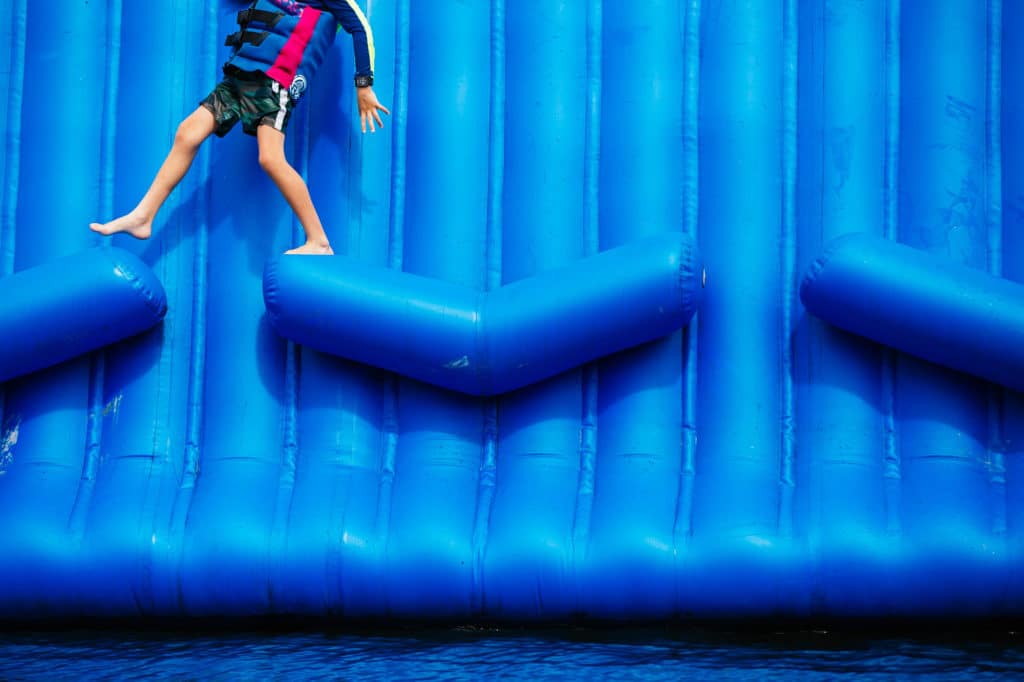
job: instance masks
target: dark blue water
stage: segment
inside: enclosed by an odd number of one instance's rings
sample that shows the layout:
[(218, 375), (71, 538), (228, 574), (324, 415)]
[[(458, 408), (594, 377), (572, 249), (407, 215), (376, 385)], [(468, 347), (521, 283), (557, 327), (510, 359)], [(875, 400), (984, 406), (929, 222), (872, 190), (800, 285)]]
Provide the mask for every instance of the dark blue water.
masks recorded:
[(918, 638), (876, 638), (815, 631), (752, 634), (721, 631), (601, 630), (566, 629), (549, 632), (459, 628), (394, 634), (333, 634), (324, 632), (223, 634), (199, 633), (134, 633), (125, 631), (0, 633), (0, 679), (317, 679), (470, 680), (489, 679), (738, 680), (827, 679), (888, 680), (906, 678), (933, 680), (1024, 679), (1024, 639), (1013, 632), (979, 633), (962, 632)]

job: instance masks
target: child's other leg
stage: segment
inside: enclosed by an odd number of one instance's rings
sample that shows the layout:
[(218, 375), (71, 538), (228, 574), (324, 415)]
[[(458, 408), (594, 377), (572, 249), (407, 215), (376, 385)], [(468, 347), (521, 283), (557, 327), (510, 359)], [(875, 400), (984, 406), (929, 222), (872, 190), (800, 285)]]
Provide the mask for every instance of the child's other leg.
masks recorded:
[(152, 224), (156, 214), (172, 191), (182, 179), (190, 167), (200, 146), (215, 131), (216, 121), (213, 114), (205, 107), (201, 106), (179, 125), (172, 148), (158, 172), (149, 189), (136, 207), (129, 213), (108, 223), (91, 223), (90, 229), (104, 235), (125, 232), (139, 239), (147, 239), (151, 234)]
[(268, 125), (260, 125), (257, 129), (260, 165), (275, 183), (298, 218), (305, 232), (306, 241), (303, 246), (287, 251), (290, 254), (332, 255), (333, 252), (314, 206), (306, 184), (301, 177), (287, 161), (284, 150), (285, 134)]

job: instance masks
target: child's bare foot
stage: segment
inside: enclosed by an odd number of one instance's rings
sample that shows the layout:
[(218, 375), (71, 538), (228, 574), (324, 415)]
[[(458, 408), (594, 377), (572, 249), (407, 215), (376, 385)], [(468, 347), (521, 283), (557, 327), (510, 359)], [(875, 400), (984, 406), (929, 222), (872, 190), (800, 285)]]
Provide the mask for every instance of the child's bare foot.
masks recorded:
[(91, 223), (89, 227), (93, 231), (103, 235), (111, 235), (122, 232), (129, 234), (137, 239), (144, 240), (151, 236), (152, 226), (152, 219), (133, 212), (107, 223)]
[(307, 242), (302, 246), (286, 251), (286, 254), (299, 255), (335, 255), (328, 242), (323, 242)]

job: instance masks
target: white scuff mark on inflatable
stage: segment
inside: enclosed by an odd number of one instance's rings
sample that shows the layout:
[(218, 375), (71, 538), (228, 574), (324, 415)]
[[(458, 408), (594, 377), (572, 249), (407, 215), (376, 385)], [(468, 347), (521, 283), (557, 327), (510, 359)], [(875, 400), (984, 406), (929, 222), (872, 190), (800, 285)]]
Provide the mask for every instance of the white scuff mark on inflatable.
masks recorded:
[(123, 397), (123, 393), (118, 393), (111, 401), (106, 404), (103, 411), (103, 416), (105, 417), (111, 414), (117, 415)]
[(746, 537), (746, 540), (752, 545), (759, 547), (768, 547), (772, 546), (771, 540), (760, 536), (751, 535)]
[(665, 552), (671, 551), (671, 547), (669, 544), (658, 538), (652, 537), (645, 537), (643, 543), (657, 550)]
[(21, 422), (20, 417), (14, 421), (12, 426), (3, 433), (3, 437), (0, 440), (0, 476), (4, 475), (13, 461), (13, 448), (17, 444), (19, 436)]
[(367, 543), (363, 538), (358, 537), (351, 534), (347, 531), (344, 531), (342, 538), (342, 543), (346, 545), (352, 545), (358, 547), (366, 547)]
[(452, 361), (444, 365), (445, 368), (452, 369), (460, 369), (468, 367), (470, 363), (468, 356), (464, 355), (462, 357)]
[(151, 544), (155, 545), (157, 542), (157, 537), (155, 533), (151, 535)]

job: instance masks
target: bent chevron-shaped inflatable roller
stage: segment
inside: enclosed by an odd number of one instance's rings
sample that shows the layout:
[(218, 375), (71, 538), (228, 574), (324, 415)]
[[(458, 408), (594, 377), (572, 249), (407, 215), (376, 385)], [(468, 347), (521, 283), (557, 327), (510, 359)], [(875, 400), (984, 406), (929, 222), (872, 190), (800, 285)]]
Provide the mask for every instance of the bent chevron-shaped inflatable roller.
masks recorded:
[(0, 355), (0, 382), (44, 368), (141, 332), (157, 324), (165, 316), (167, 305), (164, 289), (150, 269), (133, 254), (118, 248), (92, 248), (17, 273), (0, 281), (0, 336), (3, 340), (3, 351)]
[(271, 323), (280, 334), (298, 343), (456, 391), (477, 395), (493, 395), (513, 390), (614, 352), (664, 336), (685, 325), (696, 311), (704, 284), (704, 274), (695, 244), (686, 234), (671, 232), (635, 242), (564, 267), (521, 280), (487, 293), (443, 281), (367, 265), (345, 257), (315, 258), (280, 257), (269, 262), (264, 272), (264, 296)]
[(932, 362), (1024, 392), (1024, 286), (933, 255), (926, 252), (868, 234), (855, 233), (834, 239), (809, 269), (800, 289), (801, 299), (809, 311), (833, 325)]

